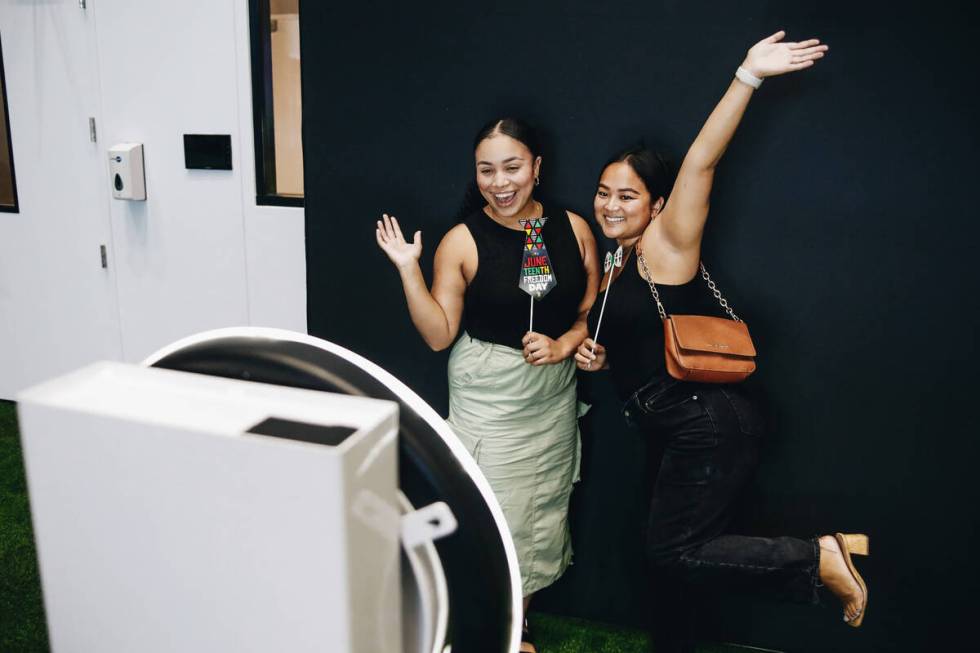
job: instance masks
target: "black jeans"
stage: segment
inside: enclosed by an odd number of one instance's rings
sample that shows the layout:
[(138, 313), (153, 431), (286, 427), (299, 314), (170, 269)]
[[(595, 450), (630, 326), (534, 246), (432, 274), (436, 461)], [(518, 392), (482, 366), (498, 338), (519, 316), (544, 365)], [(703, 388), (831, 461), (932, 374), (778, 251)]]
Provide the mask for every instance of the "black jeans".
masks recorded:
[(698, 594), (725, 590), (744, 591), (797, 602), (816, 602), (819, 577), (819, 545), (817, 539), (767, 538), (726, 534), (736, 498), (754, 472), (765, 424), (759, 408), (742, 385), (698, 384), (668, 379), (655, 379), (636, 392), (623, 407), (626, 422), (644, 432), (663, 453), (651, 496), (646, 550), (654, 575), (654, 601), (652, 631), (657, 653), (693, 650), (693, 620)]

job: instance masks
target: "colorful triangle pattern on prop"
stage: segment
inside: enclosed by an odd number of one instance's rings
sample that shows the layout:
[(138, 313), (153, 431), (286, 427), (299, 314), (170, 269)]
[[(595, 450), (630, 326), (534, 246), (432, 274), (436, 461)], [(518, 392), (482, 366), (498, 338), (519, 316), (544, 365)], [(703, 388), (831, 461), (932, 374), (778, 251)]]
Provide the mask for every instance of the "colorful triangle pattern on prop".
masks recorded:
[(520, 220), (525, 233), (524, 249), (519, 284), (520, 289), (536, 299), (540, 299), (556, 286), (557, 282), (543, 238), (542, 230), (548, 218), (543, 217), (539, 219)]

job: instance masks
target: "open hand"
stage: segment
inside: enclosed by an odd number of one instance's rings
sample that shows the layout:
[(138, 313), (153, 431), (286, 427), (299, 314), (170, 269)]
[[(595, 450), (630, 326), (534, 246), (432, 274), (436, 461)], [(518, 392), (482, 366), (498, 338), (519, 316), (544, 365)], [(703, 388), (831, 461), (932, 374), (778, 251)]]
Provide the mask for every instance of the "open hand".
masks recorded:
[(559, 342), (543, 334), (530, 331), (524, 335), (522, 340), (524, 359), (529, 364), (535, 366), (558, 363), (567, 358), (567, 353), (563, 352)]
[(421, 231), (416, 231), (412, 242), (406, 242), (395, 217), (383, 213), (383, 220), (377, 221), (376, 234), (376, 239), (379, 246), (398, 268), (403, 268), (417, 263), (421, 255), (422, 249)]
[(799, 42), (782, 42), (786, 32), (781, 30), (755, 44), (748, 52), (742, 67), (757, 77), (762, 78), (774, 76), (807, 68), (813, 65), (816, 60), (822, 58), (825, 52), (829, 49), (827, 45), (821, 45), (819, 39), (810, 39)]
[(604, 346), (594, 342), (591, 338), (586, 338), (579, 346), (574, 356), (578, 369), (589, 371), (597, 371), (605, 368), (607, 363), (606, 351)]

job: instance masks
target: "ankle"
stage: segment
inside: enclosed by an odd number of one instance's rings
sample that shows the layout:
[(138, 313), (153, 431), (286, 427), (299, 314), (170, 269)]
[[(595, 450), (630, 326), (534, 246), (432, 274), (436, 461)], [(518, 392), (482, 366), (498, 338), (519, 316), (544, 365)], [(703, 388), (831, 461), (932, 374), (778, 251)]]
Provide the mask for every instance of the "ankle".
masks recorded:
[(831, 535), (826, 535), (818, 537), (818, 543), (821, 550), (836, 553), (840, 553), (840, 548), (835, 537)]
[(841, 553), (835, 538), (828, 536), (823, 536), (818, 539), (819, 549), (818, 570), (819, 582), (823, 585), (833, 584), (835, 572), (835, 565), (839, 562)]

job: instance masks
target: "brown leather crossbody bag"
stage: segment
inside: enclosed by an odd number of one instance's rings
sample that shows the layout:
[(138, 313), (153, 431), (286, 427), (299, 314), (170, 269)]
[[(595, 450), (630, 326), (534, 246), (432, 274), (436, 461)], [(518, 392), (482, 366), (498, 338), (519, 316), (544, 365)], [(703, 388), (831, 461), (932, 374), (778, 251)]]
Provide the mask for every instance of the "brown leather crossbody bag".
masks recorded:
[(681, 380), (710, 383), (733, 383), (742, 381), (754, 372), (756, 351), (746, 324), (736, 315), (711, 279), (702, 262), (698, 264), (701, 275), (710, 290), (731, 319), (697, 315), (668, 315), (659, 297), (659, 293), (645, 262), (642, 252), (638, 249), (638, 258), (663, 322), (666, 368), (671, 377)]

